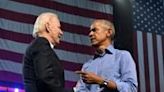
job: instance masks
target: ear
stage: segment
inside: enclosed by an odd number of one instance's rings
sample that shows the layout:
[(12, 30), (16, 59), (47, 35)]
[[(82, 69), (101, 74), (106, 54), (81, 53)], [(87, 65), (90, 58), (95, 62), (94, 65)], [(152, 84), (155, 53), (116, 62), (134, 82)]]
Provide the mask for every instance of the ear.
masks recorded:
[(50, 31), (50, 26), (48, 21), (45, 25), (46, 31), (48, 34)]
[(112, 33), (112, 30), (110, 28), (107, 32), (107, 37), (110, 37)]

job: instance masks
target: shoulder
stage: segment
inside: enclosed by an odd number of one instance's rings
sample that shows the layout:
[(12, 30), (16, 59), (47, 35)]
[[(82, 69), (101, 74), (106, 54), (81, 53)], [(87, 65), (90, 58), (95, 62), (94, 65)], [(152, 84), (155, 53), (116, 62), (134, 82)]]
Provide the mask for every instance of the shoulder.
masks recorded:
[(47, 40), (44, 38), (39, 37), (35, 39), (30, 43), (30, 44), (26, 50), (26, 53), (32, 53), (30, 54), (41, 52), (46, 52), (50, 50), (51, 50), (48, 40)]
[(128, 62), (133, 62), (134, 60), (132, 56), (129, 51), (125, 50), (119, 50), (117, 49), (115, 53), (115, 56), (118, 60), (119, 58), (119, 61), (123, 63)]
[(115, 55), (126, 56), (131, 56), (130, 52), (126, 50), (122, 50), (116, 49), (115, 53), (117, 54)]

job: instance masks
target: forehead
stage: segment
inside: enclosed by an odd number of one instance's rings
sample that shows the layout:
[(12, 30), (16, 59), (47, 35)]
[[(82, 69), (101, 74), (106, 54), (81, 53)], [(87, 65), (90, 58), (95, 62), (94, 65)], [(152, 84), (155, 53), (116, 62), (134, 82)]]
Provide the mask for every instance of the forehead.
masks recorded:
[(103, 26), (102, 22), (98, 21), (96, 21), (92, 23), (91, 28), (95, 28), (102, 27)]
[(50, 22), (56, 25), (60, 25), (60, 22), (58, 18), (54, 16), (51, 16), (49, 20)]

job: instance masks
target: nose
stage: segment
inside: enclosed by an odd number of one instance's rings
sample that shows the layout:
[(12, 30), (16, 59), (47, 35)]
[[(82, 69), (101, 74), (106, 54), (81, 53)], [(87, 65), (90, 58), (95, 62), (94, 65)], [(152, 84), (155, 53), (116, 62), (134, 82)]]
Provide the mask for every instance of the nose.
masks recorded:
[(93, 35), (93, 31), (90, 31), (89, 33), (89, 37), (91, 37)]
[(61, 30), (60, 29), (60, 34), (63, 35), (63, 31)]

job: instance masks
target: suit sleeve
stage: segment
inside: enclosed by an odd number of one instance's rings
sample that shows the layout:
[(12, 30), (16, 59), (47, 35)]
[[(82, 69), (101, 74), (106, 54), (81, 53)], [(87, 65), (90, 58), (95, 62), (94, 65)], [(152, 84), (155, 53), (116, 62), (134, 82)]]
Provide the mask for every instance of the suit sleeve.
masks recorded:
[(39, 87), (40, 86), (47, 87), (49, 89), (50, 89), (51, 92), (62, 92), (63, 88), (62, 89), (62, 84), (59, 78), (62, 77), (57, 73), (59, 73), (58, 68), (60, 67), (56, 64), (53, 64), (57, 62), (54, 56), (53, 55), (52, 50), (53, 49), (49, 48), (44, 49), (46, 48), (43, 49), (38, 51), (36, 55), (34, 57), (34, 63), (35, 73), (38, 79), (37, 78), (38, 82)]

